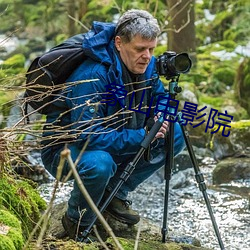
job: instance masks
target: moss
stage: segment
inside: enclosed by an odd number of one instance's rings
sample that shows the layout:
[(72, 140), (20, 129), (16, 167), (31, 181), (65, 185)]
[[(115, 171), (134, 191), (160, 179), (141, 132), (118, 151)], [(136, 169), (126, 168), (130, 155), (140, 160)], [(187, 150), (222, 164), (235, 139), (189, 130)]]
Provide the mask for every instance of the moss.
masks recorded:
[(31, 185), (26, 182), (22, 180), (15, 180), (8, 176), (3, 176), (5, 177), (0, 179), (0, 204), (13, 213), (22, 223), (22, 227), (23, 233), (25, 238), (27, 238), (29, 234), (33, 229), (35, 224), (40, 218), (40, 211), (45, 209), (46, 205), (45, 201), (40, 197), (38, 193)]
[(22, 231), (20, 230), (21, 231), (16, 231), (16, 229), (12, 228), (11, 228), (7, 236), (11, 239), (16, 249), (21, 249), (24, 244), (24, 240), (22, 235)]
[[(70, 250), (83, 250), (81, 249), (88, 250), (95, 250), (102, 249), (104, 248), (100, 247), (100, 243), (98, 242), (94, 242), (90, 244), (83, 243), (79, 242), (76, 242), (72, 240), (62, 240), (58, 239), (52, 240), (54, 239), (47, 240), (45, 239), (42, 245), (46, 246), (45, 247), (41, 249), (51, 249)], [(37, 250), (42, 248), (37, 247), (36, 242), (32, 242), (29, 246), (29, 249), (33, 250), (37, 249)]]
[(0, 234), (0, 249), (7, 249), (5, 250), (12, 249), (21, 249), (24, 243), (23, 237), (22, 234), (21, 224), (19, 220), (12, 214), (9, 211), (2, 209), (0, 211), (0, 224), (10, 227), (6, 235)]
[(3, 62), (2, 67), (3, 71), (4, 69), (8, 69), (12, 67), (19, 68), (23, 68), (25, 63), (25, 58), (23, 54), (18, 54), (14, 55)]
[[(147, 242), (146, 240), (142, 241), (139, 240), (138, 249), (141, 250), (153, 250), (151, 249), (158, 250), (193, 250), (204, 249), (206, 248), (198, 247), (197, 247), (193, 245), (179, 243), (171, 242), (163, 243), (160, 241), (148, 240)], [(118, 239), (124, 250), (133, 250), (134, 248), (135, 242), (133, 239), (129, 239), (119, 238)], [(113, 241), (110, 237), (106, 242), (112, 244), (113, 246)]]
[[(220, 112), (226, 113), (224, 112), (228, 110), (228, 114), (233, 116), (233, 121), (237, 121), (242, 120), (249, 119), (249, 115), (248, 115), (246, 110), (242, 107), (240, 105), (237, 101), (233, 92), (229, 90), (230, 91), (225, 91), (223, 94), (214, 96), (213, 95), (209, 95), (206, 93), (198, 93), (199, 106), (203, 108), (206, 104), (207, 105), (212, 108), (216, 109)], [(205, 85), (204, 88), (206, 87)]]
[(214, 108), (221, 108), (223, 106), (224, 102), (224, 98), (222, 96), (216, 97), (214, 97), (206, 95), (201, 95), (199, 98), (199, 102), (202, 103), (210, 105)]
[(222, 83), (226, 84), (227, 85), (232, 86), (234, 82), (235, 75), (236, 75), (234, 70), (227, 67), (221, 67), (217, 69), (216, 69), (213, 74), (213, 78), (216, 79)]
[(2, 209), (0, 209), (0, 221), (4, 224), (11, 227), (18, 229), (16, 230), (21, 230), (21, 225), (20, 221), (15, 217), (17, 216), (15, 216), (6, 210)]
[(165, 45), (159, 45), (155, 48), (154, 53), (154, 55), (157, 57), (167, 51), (167, 46)]
[(238, 44), (236, 43), (234, 42), (236, 41), (230, 40), (224, 40), (217, 43), (227, 51), (230, 52), (234, 51)]
[(6, 235), (1, 235), (0, 233), (0, 249), (7, 250), (16, 250), (15, 246), (12, 240)]
[(238, 100), (238, 101), (242, 107), (246, 109), (249, 115), (250, 115), (250, 104), (249, 100), (250, 86), (250, 59), (248, 58), (246, 58), (240, 65), (237, 71), (237, 75), (235, 79), (235, 95)]
[(231, 127), (237, 129), (241, 129), (250, 127), (250, 120), (240, 120), (242, 121), (233, 122), (231, 123)]
[[(17, 94), (10, 91), (0, 91), (0, 108), (3, 109), (3, 105), (10, 101), (15, 99), (16, 95)], [(10, 104), (9, 106), (11, 106)]]
[(0, 83), (1, 85), (14, 86), (19, 86), (24, 83), (25, 77), (25, 71), (26, 73), (25, 66), (25, 56), (22, 54), (16, 54), (6, 60), (1, 64)]

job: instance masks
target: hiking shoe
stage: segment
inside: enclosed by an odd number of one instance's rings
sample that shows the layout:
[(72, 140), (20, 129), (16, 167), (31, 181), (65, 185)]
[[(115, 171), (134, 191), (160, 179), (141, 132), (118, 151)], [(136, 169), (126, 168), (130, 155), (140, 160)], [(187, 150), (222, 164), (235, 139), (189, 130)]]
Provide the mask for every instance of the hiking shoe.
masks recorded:
[(131, 225), (137, 224), (140, 220), (140, 217), (138, 213), (130, 208), (131, 204), (132, 206), (132, 201), (127, 200), (123, 200), (119, 199), (116, 197), (113, 198), (113, 199), (107, 207), (105, 211), (117, 220), (121, 222), (126, 224)]
[(62, 224), (66, 234), (64, 235), (66, 236), (70, 237), (69, 238), (74, 240), (78, 242), (82, 242), (89, 243), (93, 242), (98, 241), (97, 237), (93, 236), (93, 234), (89, 234), (89, 236), (85, 238), (83, 236), (83, 232), (85, 231), (86, 227), (81, 226), (70, 218), (68, 216), (66, 212), (62, 218)]

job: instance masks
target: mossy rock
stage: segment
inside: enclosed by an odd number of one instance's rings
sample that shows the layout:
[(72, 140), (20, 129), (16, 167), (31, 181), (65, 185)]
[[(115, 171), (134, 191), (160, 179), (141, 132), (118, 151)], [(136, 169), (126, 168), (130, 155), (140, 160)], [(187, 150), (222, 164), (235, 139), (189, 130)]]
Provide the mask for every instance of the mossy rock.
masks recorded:
[[(99, 242), (95, 242), (90, 244), (75, 242), (73, 240), (67, 241), (51, 239), (45, 239), (42, 245), (48, 249), (73, 250), (82, 250), (80, 249), (89, 250), (101, 250), (105, 248)], [(162, 243), (161, 241), (147, 240), (149, 241), (140, 240), (139, 238), (138, 250), (212, 250), (208, 248), (191, 245), (180, 243), (169, 242), (167, 243)], [(119, 242), (123, 248), (123, 250), (134, 250), (135, 241), (132, 239), (118, 238), (118, 239)], [(108, 247), (108, 249), (113, 250), (117, 250), (118, 248), (114, 246), (114, 242), (110, 237), (105, 243)], [(40, 248), (36, 248), (34, 242), (33, 244), (29, 246), (33, 248), (30, 249), (42, 249)]]
[(0, 209), (0, 249), (9, 250), (17, 250), (21, 249), (24, 243), (23, 235), (22, 234), (21, 224), (17, 217), (12, 214), (8, 211), (3, 209)]
[(234, 84), (235, 72), (235, 70), (228, 67), (221, 67), (217, 69), (216, 69), (213, 74), (213, 78), (216, 79), (222, 83), (227, 84), (225, 85), (232, 86)]
[(250, 177), (250, 158), (244, 157), (234, 158), (230, 157), (223, 160), (217, 164), (213, 172), (213, 184), (229, 183), (229, 182), (234, 180), (249, 179)]
[[(138, 246), (138, 250), (153, 250), (151, 249), (158, 250), (208, 250), (208, 248), (200, 247), (188, 244), (171, 242), (162, 243), (161, 241), (151, 240), (152, 239), (146, 240), (147, 239), (141, 240), (139, 238)], [(124, 250), (133, 250), (135, 245), (135, 241), (134, 239), (130, 239), (118, 238), (118, 239)], [(106, 242), (112, 244), (110, 245), (114, 245), (113, 239), (109, 238)]]
[(226, 137), (222, 135), (222, 131), (221, 130), (211, 136), (210, 147), (210, 148), (213, 152), (214, 157), (216, 160), (220, 160), (227, 157), (234, 156), (243, 155), (247, 155), (247, 148), (249, 147), (250, 143), (249, 144), (250, 138), (250, 120), (241, 120), (243, 121), (232, 122), (229, 136)]
[(249, 100), (250, 90), (250, 59), (248, 58), (244, 60), (239, 67), (237, 72), (237, 76), (235, 82), (235, 86), (236, 92), (235, 90), (236, 97), (242, 107), (244, 107), (247, 111), (250, 116), (250, 104)]
[(223, 94), (219, 95), (211, 95), (204, 93), (199, 93), (198, 95), (199, 105), (203, 107), (206, 105), (207, 106), (216, 109), (220, 112), (225, 113), (225, 111), (227, 111), (229, 115), (233, 116), (233, 121), (237, 121), (242, 120), (250, 118), (249, 117), (246, 110), (236, 101), (234, 94), (230, 91), (225, 91)]
[(18, 86), (22, 84), (24, 82), (25, 72), (25, 63), (26, 59), (24, 55), (22, 54), (16, 54), (7, 59), (1, 64), (0, 79), (0, 85), (14, 86)]
[(25, 56), (22, 54), (16, 54), (4, 61), (4, 62), (2, 65), (2, 67), (3, 71), (5, 69), (9, 69), (11, 67), (21, 68), (24, 67), (25, 61)]
[(46, 209), (46, 202), (42, 199), (34, 187), (29, 183), (25, 180), (18, 180), (6, 175), (2, 175), (0, 179), (0, 207), (4, 207), (18, 218), (21, 222), (22, 229), (24, 238), (27, 238), (29, 234), (33, 229), (35, 225), (39, 219), (41, 215), (41, 211)]
[[(208, 248), (201, 247), (200, 241), (198, 239), (191, 237), (186, 237), (181, 235), (177, 235), (173, 232), (170, 232), (171, 235), (166, 237), (167, 239), (167, 243), (162, 243), (161, 229), (143, 217), (140, 223), (133, 226), (129, 226), (118, 221), (105, 213), (105, 218), (124, 250), (134, 250), (135, 240), (140, 227), (140, 232), (138, 248), (140, 250), (162, 250), (166, 249), (171, 250), (177, 249), (184, 250), (205, 250)], [(49, 249), (51, 245), (55, 249), (66, 250), (70, 249), (75, 250), (81, 249), (90, 250), (104, 249), (100, 242), (96, 242), (89, 244), (77, 242), (68, 239), (67, 237), (63, 239), (58, 239), (56, 235), (61, 235), (64, 231), (61, 221), (61, 219), (67, 208), (67, 202), (62, 202), (64, 203), (54, 205), (51, 214), (51, 219), (46, 236), (41, 244)], [(102, 226), (98, 225), (97, 229), (103, 240), (110, 250), (117, 250), (113, 240), (106, 232)]]

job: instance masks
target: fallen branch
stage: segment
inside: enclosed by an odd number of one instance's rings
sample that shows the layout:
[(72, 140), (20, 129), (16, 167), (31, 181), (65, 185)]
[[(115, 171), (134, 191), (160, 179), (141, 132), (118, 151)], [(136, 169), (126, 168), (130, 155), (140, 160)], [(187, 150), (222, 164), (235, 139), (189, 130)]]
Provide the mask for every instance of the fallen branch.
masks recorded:
[(104, 227), (107, 232), (113, 239), (116, 246), (119, 250), (124, 250), (122, 246), (120, 244), (118, 240), (114, 234), (111, 228), (106, 221), (96, 206), (85, 187), (75, 167), (75, 165), (71, 157), (71, 154), (69, 149), (64, 149), (61, 153), (61, 158), (63, 159), (67, 159), (68, 162), (71, 169), (76, 182), (77, 182), (78, 186), (84, 197), (88, 203), (90, 207), (97, 216), (99, 220)]
[(52, 195), (50, 201), (46, 210), (32, 231), (26, 243), (23, 248), (23, 250), (28, 249), (29, 249), (29, 244), (33, 238), (36, 232), (40, 227), (42, 225), (41, 229), (36, 245), (39, 248), (41, 246), (43, 237), (46, 231), (47, 227), (51, 214), (53, 204), (55, 199), (55, 195), (58, 187), (62, 172), (63, 167), (66, 159), (61, 157), (58, 167), (57, 172), (56, 180)]

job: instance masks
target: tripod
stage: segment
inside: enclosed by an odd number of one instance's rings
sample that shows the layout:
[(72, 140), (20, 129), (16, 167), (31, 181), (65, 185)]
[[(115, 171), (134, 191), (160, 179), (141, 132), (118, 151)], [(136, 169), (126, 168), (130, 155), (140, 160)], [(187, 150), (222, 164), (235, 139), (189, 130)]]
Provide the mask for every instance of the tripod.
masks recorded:
[[(120, 177), (119, 181), (99, 210), (101, 213), (105, 210), (112, 200), (122, 185), (127, 180), (134, 170), (138, 162), (148, 148), (155, 137), (155, 136), (161, 127), (164, 121), (164, 113), (159, 118), (154, 124), (150, 131), (142, 142), (140, 149), (133, 159), (126, 167)], [(171, 178), (174, 159), (174, 121), (176, 117), (174, 115), (169, 115), (170, 124), (169, 129), (168, 135), (166, 139), (166, 142), (168, 150), (166, 150), (165, 173), (165, 191), (164, 210), (162, 232), (162, 242), (165, 243), (166, 242), (167, 226), (168, 204), (169, 188), (169, 183)], [(211, 220), (219, 243), (221, 250), (225, 250), (211, 206), (209, 201), (203, 176), (199, 169), (197, 161), (193, 150), (190, 141), (186, 128), (182, 125), (180, 113), (177, 117), (180, 124), (181, 128), (188, 151), (195, 171), (195, 177), (204, 198)], [(178, 85), (178, 79), (172, 79), (169, 84), (169, 93), (172, 100), (174, 100), (177, 93), (181, 92), (181, 88)], [(87, 238), (93, 227), (97, 219), (96, 215), (93, 220), (90, 224), (84, 231), (82, 234), (83, 239), (87, 239)]]
[[(206, 190), (206, 186), (202, 172), (200, 171), (198, 163), (196, 158), (190, 141), (189, 134), (185, 126), (183, 125), (181, 117), (181, 113), (178, 113), (177, 118), (178, 122), (180, 125), (186, 145), (190, 158), (194, 168), (196, 181), (198, 184), (199, 188), (203, 195), (213, 226), (218, 242), (220, 246), (221, 250), (225, 250), (225, 249), (212, 209)], [(174, 162), (174, 122), (176, 117), (173, 115), (169, 116), (170, 124), (169, 131), (168, 135), (166, 139), (166, 145), (168, 149), (166, 152), (165, 171), (165, 191), (164, 210), (162, 232), (162, 242), (165, 243), (166, 241), (166, 235), (168, 231), (167, 226), (168, 207), (169, 189), (169, 185), (172, 173)], [(178, 77), (177, 80), (172, 79), (169, 84), (169, 93), (172, 100), (174, 100), (177, 93), (181, 92), (181, 88), (178, 85)], [(170, 114), (171, 114), (171, 107), (170, 109)]]

